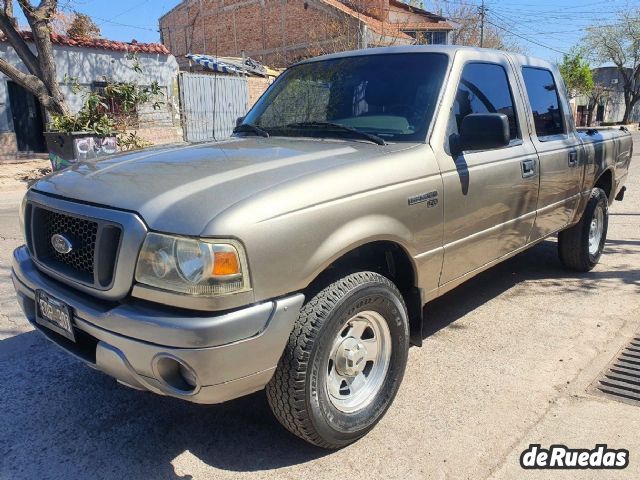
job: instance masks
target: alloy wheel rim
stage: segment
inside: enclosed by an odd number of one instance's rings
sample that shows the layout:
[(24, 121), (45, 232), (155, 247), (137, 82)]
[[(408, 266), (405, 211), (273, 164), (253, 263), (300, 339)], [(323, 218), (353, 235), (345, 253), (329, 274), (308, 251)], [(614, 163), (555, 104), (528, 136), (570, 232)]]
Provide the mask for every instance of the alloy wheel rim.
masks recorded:
[(600, 244), (602, 239), (604, 227), (604, 211), (602, 206), (598, 205), (595, 210), (593, 217), (591, 221), (589, 232), (589, 253), (593, 256), (597, 255), (600, 249)]
[(367, 407), (373, 401), (383, 384), (389, 367), (391, 356), (391, 334), (387, 323), (382, 315), (373, 311), (365, 311), (357, 314), (347, 321), (334, 340), (327, 363), (326, 387), (330, 400), (334, 407), (345, 413), (352, 413)]

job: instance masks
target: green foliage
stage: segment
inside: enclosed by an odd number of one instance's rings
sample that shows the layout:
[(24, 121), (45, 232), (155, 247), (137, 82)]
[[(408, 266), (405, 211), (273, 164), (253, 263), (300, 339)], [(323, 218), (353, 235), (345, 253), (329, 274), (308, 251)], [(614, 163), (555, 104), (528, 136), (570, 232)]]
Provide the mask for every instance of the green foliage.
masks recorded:
[[(67, 133), (78, 132), (88, 132), (101, 136), (112, 135), (118, 131), (126, 130), (136, 123), (138, 110), (141, 105), (151, 103), (155, 111), (165, 103), (160, 100), (165, 96), (157, 81), (147, 86), (141, 86), (135, 82), (120, 82), (108, 81), (104, 87), (97, 91), (83, 88), (77, 78), (65, 76), (65, 82), (75, 94), (84, 92), (83, 106), (78, 113), (63, 115), (52, 114), (49, 130)], [(119, 145), (128, 150), (136, 148), (143, 148), (149, 145), (134, 133), (120, 135)], [(127, 58), (133, 62), (132, 69), (138, 73), (143, 72), (136, 55), (132, 54)]]
[(592, 73), (589, 65), (578, 52), (570, 55), (564, 55), (563, 61), (559, 66), (560, 71), (565, 83), (571, 97), (588, 94), (594, 87), (594, 82)]
[(89, 132), (101, 136), (105, 136), (113, 134), (115, 128), (115, 124), (112, 118), (106, 113), (107, 107), (102, 96), (95, 92), (88, 92), (85, 97), (83, 106), (77, 114), (60, 115), (52, 114), (49, 130), (54, 131), (67, 133), (78, 132)]
[(141, 64), (139, 60), (139, 57), (137, 52), (131, 52), (126, 55), (127, 60), (131, 61), (132, 62), (131, 69), (137, 73), (142, 73), (142, 68)]
[(105, 99), (110, 100), (117, 103), (123, 112), (128, 113), (134, 113), (139, 105), (152, 102), (154, 110), (157, 110), (165, 103), (159, 100), (164, 95), (157, 81), (155, 81), (149, 86), (140, 86), (133, 82), (115, 82), (109, 83), (105, 86), (103, 95)]
[(138, 136), (137, 132), (129, 132), (127, 133), (118, 134), (117, 139), (117, 143), (119, 148), (123, 151), (129, 151), (141, 149), (148, 147), (152, 145), (151, 143)]

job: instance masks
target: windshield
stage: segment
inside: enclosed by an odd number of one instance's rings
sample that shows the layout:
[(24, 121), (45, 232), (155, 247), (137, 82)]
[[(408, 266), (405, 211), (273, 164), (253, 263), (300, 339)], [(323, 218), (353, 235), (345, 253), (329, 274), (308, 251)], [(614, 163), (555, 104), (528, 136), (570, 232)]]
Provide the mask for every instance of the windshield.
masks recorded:
[[(244, 119), (244, 123), (257, 127), (270, 135), (291, 136), (347, 136), (353, 133), (363, 132), (391, 142), (414, 141), (424, 141), (431, 121), (447, 67), (448, 59), (446, 55), (435, 53), (408, 53), (367, 55), (312, 62), (295, 66), (286, 71), (260, 100)], [(348, 128), (331, 128), (330, 124), (337, 124)]]

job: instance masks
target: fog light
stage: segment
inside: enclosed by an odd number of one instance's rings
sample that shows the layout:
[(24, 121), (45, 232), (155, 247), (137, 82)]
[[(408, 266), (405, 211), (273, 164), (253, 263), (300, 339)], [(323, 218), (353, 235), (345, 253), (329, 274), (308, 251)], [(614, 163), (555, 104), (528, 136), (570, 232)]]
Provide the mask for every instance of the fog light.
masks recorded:
[(180, 360), (168, 354), (161, 354), (154, 360), (154, 372), (159, 380), (179, 394), (191, 394), (195, 393), (198, 385), (198, 381), (196, 376), (192, 369)]

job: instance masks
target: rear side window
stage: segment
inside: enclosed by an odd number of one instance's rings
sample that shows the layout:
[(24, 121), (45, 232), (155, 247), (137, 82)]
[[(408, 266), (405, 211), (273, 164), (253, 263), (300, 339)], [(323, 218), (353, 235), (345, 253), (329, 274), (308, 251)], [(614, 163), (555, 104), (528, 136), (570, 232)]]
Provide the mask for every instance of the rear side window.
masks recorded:
[(510, 139), (519, 138), (514, 103), (506, 71), (502, 66), (496, 64), (482, 63), (469, 63), (464, 68), (454, 103), (455, 122), (459, 132), (464, 118), (469, 114), (480, 113), (503, 113), (508, 117), (510, 129)]
[(563, 134), (565, 133), (563, 119), (558, 90), (552, 73), (548, 70), (530, 67), (523, 67), (523, 75), (529, 100), (533, 114), (537, 137), (544, 137)]

